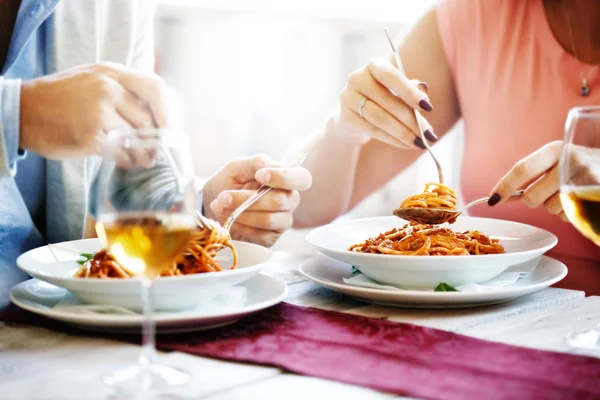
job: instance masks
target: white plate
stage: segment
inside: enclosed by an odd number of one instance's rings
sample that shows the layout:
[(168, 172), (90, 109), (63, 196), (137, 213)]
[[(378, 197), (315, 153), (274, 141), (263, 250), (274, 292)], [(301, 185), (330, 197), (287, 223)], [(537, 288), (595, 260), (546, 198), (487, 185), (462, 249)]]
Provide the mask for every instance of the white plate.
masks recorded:
[(304, 261), (299, 268), (299, 272), (306, 278), (334, 291), (347, 295), (361, 301), (389, 306), (413, 308), (456, 308), (480, 306), (505, 302), (543, 289), (563, 279), (567, 273), (567, 267), (562, 263), (546, 256), (542, 256), (539, 263), (529, 279), (521, 279), (512, 285), (484, 292), (441, 292), (406, 290), (400, 291), (393, 291), (360, 287), (346, 284), (342, 279), (351, 277), (352, 266), (321, 255)]
[[(233, 323), (243, 317), (277, 304), (285, 298), (287, 291), (287, 286), (282, 282), (267, 275), (259, 274), (237, 286), (247, 288), (247, 296), (243, 302), (232, 306), (222, 307), (218, 297), (209, 302), (200, 308), (178, 312), (158, 312), (153, 315), (159, 333), (175, 333), (209, 329)], [(117, 331), (123, 333), (140, 333), (142, 316), (138, 314), (133, 315), (111, 314), (85, 314), (64, 308), (52, 308), (66, 296), (72, 296), (69, 292), (61, 288), (36, 279), (32, 279), (16, 285), (11, 291), (10, 298), (13, 303), (24, 309), (43, 316), (88, 329), (107, 331)]]
[[(85, 239), (52, 245), (52, 251), (46, 246), (31, 250), (18, 257), (17, 265), (31, 276), (55, 285), (67, 289), (84, 302), (91, 304), (109, 304), (137, 310), (141, 310), (140, 283), (138, 279), (88, 279), (71, 277), (80, 266), (77, 262), (78, 254), (98, 251), (103, 247), (98, 239)], [(238, 253), (238, 265), (236, 269), (210, 273), (193, 274), (171, 277), (160, 277), (154, 281), (153, 290), (156, 310), (169, 310), (173, 311), (193, 308), (198, 304), (208, 301), (225, 288), (241, 283), (259, 273), (272, 256), (272, 251), (261, 246), (245, 242), (233, 241)], [(231, 251), (227, 249), (220, 252), (217, 259), (224, 268), (232, 265)], [(60, 260), (58, 263), (54, 255)]]
[(406, 222), (396, 217), (392, 216), (352, 220), (341, 223), (332, 224), (312, 230), (306, 237), (307, 241), (324, 254), (337, 260), (354, 265), (364, 274), (379, 282), (408, 288), (431, 289), (441, 282), (445, 282), (453, 286), (486, 281), (498, 275), (511, 266), (537, 258), (556, 245), (557, 241), (556, 236), (542, 229), (516, 222), (465, 216), (458, 219), (451, 227), (454, 231), (478, 230), (494, 238), (498, 238), (507, 252), (503, 254), (457, 256), (407, 256), (358, 253), (346, 250), (353, 244), (364, 242), (368, 238), (389, 230), (402, 227)]

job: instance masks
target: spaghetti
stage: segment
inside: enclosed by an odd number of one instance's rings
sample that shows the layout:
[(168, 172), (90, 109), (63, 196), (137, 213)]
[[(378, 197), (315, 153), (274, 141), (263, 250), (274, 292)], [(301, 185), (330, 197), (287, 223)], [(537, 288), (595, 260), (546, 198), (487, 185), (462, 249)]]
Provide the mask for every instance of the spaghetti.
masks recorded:
[(478, 231), (455, 232), (446, 227), (409, 223), (400, 229), (396, 228), (369, 239), (364, 242), (350, 246), (348, 250), (361, 253), (400, 255), (444, 256), (457, 255), (476, 255), (505, 253), (504, 248), (497, 239), (492, 239)]
[[(216, 259), (217, 252), (225, 248), (230, 248), (233, 254), (232, 270), (237, 266), (238, 256), (228, 231), (222, 228), (217, 222), (210, 227), (204, 226), (195, 230), (191, 239), (182, 255), (159, 276), (176, 276), (209, 272), (223, 271)], [(76, 272), (75, 277), (86, 278), (129, 278), (134, 276), (118, 263), (112, 254), (108, 250), (104, 249), (98, 252)]]
[(457, 199), (455, 191), (450, 187), (440, 183), (426, 183), (423, 193), (421, 193), (410, 196), (403, 201), (400, 207), (403, 208), (444, 208), (453, 210), (456, 209)]

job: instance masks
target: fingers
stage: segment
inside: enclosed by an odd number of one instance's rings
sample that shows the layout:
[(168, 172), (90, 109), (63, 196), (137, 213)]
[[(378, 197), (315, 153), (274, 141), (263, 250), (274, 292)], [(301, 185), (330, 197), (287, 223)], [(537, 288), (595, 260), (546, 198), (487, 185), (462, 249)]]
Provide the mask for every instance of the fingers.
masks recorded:
[(291, 228), (293, 224), (293, 212), (277, 212), (255, 211), (246, 211), (239, 216), (236, 222), (245, 226), (268, 231), (282, 233)]
[(563, 212), (563, 208), (560, 200), (560, 196), (559, 193), (555, 193), (544, 202), (544, 206), (545, 210), (551, 214), (558, 215), (562, 214)]
[[(360, 117), (358, 113), (346, 107), (342, 108), (341, 116), (345, 121), (346, 125), (350, 126), (354, 131), (366, 133), (372, 138), (399, 148), (416, 148), (416, 145), (405, 139), (404, 141), (387, 133), (369, 122), (366, 118)], [(368, 107), (368, 100), (363, 107), (363, 117), (366, 112), (365, 107)], [(359, 104), (360, 100), (356, 103), (355, 107)], [(406, 137), (410, 137), (407, 133)]]
[[(238, 217), (235, 224), (241, 224), (246, 226), (266, 231), (281, 232), (291, 228), (293, 224), (293, 212), (297, 207), (300, 201), (300, 194), (296, 191), (271, 190), (267, 195), (260, 199)], [(245, 190), (223, 191), (210, 205), (211, 210), (218, 220), (224, 220), (249, 197), (255, 192), (253, 191)]]
[(234, 240), (238, 240), (243, 241), (254, 243), (267, 247), (273, 246), (281, 235), (281, 232), (276, 232), (269, 230), (265, 230), (247, 226), (236, 222), (232, 227), (231, 231), (231, 235)]
[[(376, 81), (369, 73), (365, 77), (357, 79), (352, 88), (345, 91), (346, 103), (349, 108), (353, 105), (358, 105), (364, 99), (368, 99), (362, 108), (363, 118), (379, 129), (398, 139), (403, 143), (409, 147), (415, 147), (414, 140), (420, 136), (419, 128), (413, 109), (407, 106), (402, 100), (395, 96), (386, 88)], [(420, 121), (423, 129), (432, 132), (430, 125), (423, 117)], [(350, 109), (360, 115), (359, 108), (360, 107), (356, 106)]]
[(347, 126), (358, 132), (366, 133), (376, 139), (401, 148), (426, 148), (421, 138), (421, 128), (427, 140), (434, 142), (438, 139), (430, 125), (424, 117), (417, 113), (418, 123), (413, 109), (431, 109), (426, 93), (428, 89), (427, 84), (416, 80), (410, 81), (405, 77), (388, 61), (384, 59), (372, 61), (366, 66), (350, 74), (347, 84), (340, 96), (341, 106), (341, 118)]
[(425, 93), (427, 93), (429, 88), (428, 84), (426, 82), (422, 82), (418, 80), (412, 78), (411, 83), (414, 85), (420, 90)]
[(312, 185), (312, 177), (310, 173), (307, 169), (300, 167), (293, 168), (265, 168), (258, 170), (255, 176), (257, 181), (262, 184), (278, 189), (293, 191), (297, 190), (302, 191), (307, 190)]
[[(528, 183), (538, 178), (556, 165), (560, 155), (560, 142), (552, 142), (526, 157), (517, 163), (500, 181), (492, 191), (493, 195), (488, 203), (491, 206), (507, 200), (511, 193), (523, 187)], [(546, 192), (548, 187), (552, 185), (551, 180), (544, 183)], [(531, 203), (537, 202), (538, 198), (532, 195)], [(558, 179), (556, 183), (558, 188)], [(543, 198), (543, 195), (538, 196)]]
[(272, 158), (263, 154), (249, 157), (239, 157), (232, 160), (224, 167), (224, 170), (231, 179), (241, 184), (244, 184), (251, 181), (254, 181), (256, 173), (261, 169), (271, 166), (276, 166), (280, 163), (275, 162)]
[(143, 73), (137, 70), (115, 63), (101, 63), (96, 67), (114, 79), (115, 79), (138, 98), (146, 102), (158, 128), (165, 128), (168, 124), (168, 110), (166, 96), (166, 85), (160, 77), (154, 74)]
[(564, 211), (560, 213), (559, 216), (564, 222), (570, 223), (570, 221), (566, 215)]
[(400, 70), (393, 65), (390, 61), (384, 58), (374, 58), (367, 65), (368, 70), (377, 81), (385, 87), (388, 88), (396, 95), (412, 108), (421, 109), (428, 112), (433, 110), (433, 108), (427, 95), (410, 82), (410, 80), (402, 74)]
[[(272, 190), (253, 204), (246, 212), (253, 211), (279, 212), (292, 211), (299, 205), (300, 199), (300, 194), (296, 191)], [(220, 193), (214, 201), (210, 205), (211, 210), (218, 216), (223, 216), (227, 217), (237, 208), (252, 195), (256, 192), (252, 190), (229, 190)]]
[[(409, 148), (417, 148), (413, 141), (417, 138), (405, 125), (374, 101), (352, 89), (343, 92), (343, 104), (346, 106), (355, 114), (354, 118), (363, 119), (378, 130), (369, 130), (372, 136), (378, 139), (394, 145), (394, 142), (398, 147)], [(365, 103), (359, 111), (359, 103), (367, 98)], [(381, 131), (384, 137), (376, 136)], [(352, 105), (357, 105), (352, 108), (349, 107)], [(383, 138), (386, 136), (390, 136), (390, 138)], [(362, 110), (362, 117), (359, 115)]]
[[(540, 206), (543, 204), (553, 196), (558, 195), (559, 187), (559, 176), (558, 165), (555, 165), (552, 169), (528, 187), (525, 191), (522, 197), (523, 202), (530, 207), (535, 208)], [(559, 203), (560, 205), (560, 198)]]
[(121, 100), (117, 103), (117, 107), (116, 109), (120, 116), (130, 124), (134, 128), (139, 129), (155, 127), (152, 115), (146, 107), (144, 107), (141, 101), (129, 91), (121, 87)]

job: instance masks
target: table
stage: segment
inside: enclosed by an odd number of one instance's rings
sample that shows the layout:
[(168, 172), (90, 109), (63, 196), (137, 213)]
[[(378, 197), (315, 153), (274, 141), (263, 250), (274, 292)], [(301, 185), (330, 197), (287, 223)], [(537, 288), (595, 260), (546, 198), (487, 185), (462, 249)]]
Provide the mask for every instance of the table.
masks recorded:
[[(569, 332), (591, 328), (600, 322), (600, 297), (587, 297), (580, 291), (549, 288), (508, 303), (472, 309), (440, 310), (412, 310), (365, 304), (337, 294), (306, 280), (297, 271), (297, 267), (308, 255), (293, 256), (286, 252), (277, 252), (275, 260), (264, 272), (287, 283), (289, 292), (285, 301), (294, 304), (433, 327), (485, 339), (522, 346), (557, 351), (569, 351), (563, 338)], [(119, 399), (99, 381), (102, 374), (135, 361), (140, 347), (109, 340), (81, 337), (34, 327), (22, 326), (7, 326), (0, 323), (0, 398), (13, 400), (72, 399)], [(194, 373), (194, 381), (186, 393), (162, 397), (166, 399), (191, 399), (202, 398), (214, 400), (245, 399), (359, 399), (363, 400), (397, 398), (392, 395), (341, 383), (290, 374), (274, 368), (215, 360), (174, 352), (162, 356)], [(599, 352), (580, 353), (600, 357)]]

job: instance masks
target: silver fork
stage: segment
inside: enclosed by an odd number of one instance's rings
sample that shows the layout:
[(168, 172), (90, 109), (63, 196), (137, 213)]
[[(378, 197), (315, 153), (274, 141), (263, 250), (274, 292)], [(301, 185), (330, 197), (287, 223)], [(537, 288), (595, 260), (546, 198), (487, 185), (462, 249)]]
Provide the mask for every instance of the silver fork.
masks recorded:
[[(413, 109), (416, 120), (421, 138), (427, 150), (435, 162), (438, 173), (440, 183), (444, 183), (443, 178), (443, 173), (441, 165), (435, 156), (430, 147), (427, 140), (424, 136), (424, 132), (420, 122), (420, 114), (417, 109)], [(399, 69), (404, 76), (406, 75), (402, 62), (398, 53), (386, 29), (385, 28), (385, 33), (392, 49), (394, 57)]]

